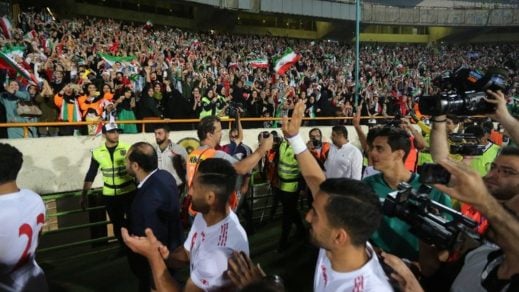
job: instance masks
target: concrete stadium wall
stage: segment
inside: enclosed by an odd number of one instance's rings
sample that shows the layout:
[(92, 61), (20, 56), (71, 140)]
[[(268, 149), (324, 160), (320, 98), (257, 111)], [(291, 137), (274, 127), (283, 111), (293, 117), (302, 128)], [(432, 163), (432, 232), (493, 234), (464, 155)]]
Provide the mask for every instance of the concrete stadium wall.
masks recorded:
[[(91, 150), (103, 143), (104, 139), (100, 137), (95, 138), (88, 136), (73, 136), (69, 137), (56, 137), (25, 139), (0, 139), (0, 143), (8, 143), (18, 148), (24, 155), (24, 162), (18, 180), (19, 187), (31, 189), (40, 194), (78, 190), (82, 189), (83, 181), (89, 166), (91, 157)], [(141, 141), (155, 143), (153, 133), (129, 134), (120, 136), (120, 140), (130, 144)], [(244, 143), (255, 149), (257, 148), (257, 136), (261, 131), (274, 129), (251, 129), (244, 132)], [(170, 133), (170, 139), (175, 142), (187, 137), (196, 137), (196, 131), (179, 131)], [(348, 127), (350, 141), (359, 148), (360, 146), (354, 127)], [(331, 127), (321, 127), (323, 134), (323, 141), (330, 141), (331, 133)], [(101, 174), (98, 173), (93, 187), (102, 187)], [(222, 144), (228, 143), (228, 130), (224, 130), (224, 134), (222, 138)], [(309, 128), (302, 128), (301, 132), (306, 141), (307, 140)], [(281, 130), (277, 129), (280, 134)]]
[(409, 34), (392, 34), (370, 33), (360, 33), (360, 42), (370, 42), (393, 43), (429, 43), (429, 35)]

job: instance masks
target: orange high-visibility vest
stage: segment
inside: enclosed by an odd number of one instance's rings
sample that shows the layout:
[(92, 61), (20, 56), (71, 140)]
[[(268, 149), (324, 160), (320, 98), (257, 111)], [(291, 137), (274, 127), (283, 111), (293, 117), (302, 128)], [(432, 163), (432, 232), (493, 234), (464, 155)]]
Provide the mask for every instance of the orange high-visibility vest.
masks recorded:
[[(212, 148), (202, 148), (200, 147), (190, 153), (186, 165), (187, 170), (186, 177), (188, 189), (192, 187), (193, 179), (197, 170), (199, 163), (204, 160), (214, 157), (216, 153), (216, 150)], [(232, 210), (236, 210), (238, 203), (238, 197), (236, 192), (234, 191), (229, 198), (229, 204)], [(198, 213), (192, 209), (192, 201), (189, 204), (189, 215), (194, 216)]]

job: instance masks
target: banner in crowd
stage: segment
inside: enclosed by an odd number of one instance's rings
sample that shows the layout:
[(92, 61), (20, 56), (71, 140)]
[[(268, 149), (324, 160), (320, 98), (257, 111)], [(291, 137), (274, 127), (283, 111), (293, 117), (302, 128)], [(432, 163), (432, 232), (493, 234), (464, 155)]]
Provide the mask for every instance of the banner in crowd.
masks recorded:
[(11, 57), (7, 54), (1, 51), (0, 52), (0, 69), (14, 70), (25, 79), (30, 80), (28, 81), (32, 82), (37, 85), (39, 83), (37, 79), (34, 74), (31, 73), (15, 61), (13, 57)]
[(111, 68), (116, 62), (120, 62), (122, 66), (127, 66), (132, 64), (130, 63), (137, 59), (135, 56), (127, 56), (125, 57), (115, 56), (107, 54), (99, 53), (99, 55)]
[(269, 66), (267, 58), (260, 58), (256, 59), (247, 61), (252, 67), (253, 68), (268, 68)]
[(12, 37), (12, 26), (10, 20), (5, 16), (0, 19), (0, 27), (5, 38), (7, 39), (11, 39)]
[(2, 52), (7, 56), (14, 60), (16, 60), (17, 57), (23, 58), (26, 47), (22, 45), (16, 45), (14, 46), (7, 46), (1, 49)]
[(274, 65), (275, 63), (274, 69), (276, 73), (280, 74), (280, 75), (285, 73), (292, 65), (296, 63), (301, 59), (301, 55), (297, 53), (294, 52), (291, 48), (287, 48), (284, 52), (282, 56), (275, 59), (274, 60)]

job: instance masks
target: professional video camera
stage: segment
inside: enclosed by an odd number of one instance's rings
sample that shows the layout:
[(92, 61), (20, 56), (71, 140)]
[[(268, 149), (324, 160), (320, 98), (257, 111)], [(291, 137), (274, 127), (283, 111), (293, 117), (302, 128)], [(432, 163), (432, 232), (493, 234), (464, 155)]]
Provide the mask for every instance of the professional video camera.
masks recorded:
[(421, 113), (432, 116), (445, 114), (466, 115), (485, 114), (495, 112), (495, 106), (483, 100), (487, 96), (486, 91), (488, 89), (495, 91), (500, 90), (505, 91), (508, 75), (506, 71), (495, 67), (490, 67), (486, 73), (461, 67), (453, 72), (447, 71), (433, 80), (433, 84), (440, 88), (441, 92), (435, 96), (422, 96), (419, 100), (419, 106)]
[(457, 154), (465, 156), (477, 156), (482, 155), (485, 151), (486, 146), (479, 144), (477, 139), (474, 135), (470, 134), (465, 134), (453, 133), (448, 136), (451, 143), (450, 148), (450, 154)]
[(225, 115), (226, 115), (232, 118), (236, 118), (238, 114), (238, 111), (243, 107), (242, 103), (238, 102), (230, 101), (225, 111)]
[[(411, 226), (410, 231), (423, 241), (428, 244), (436, 246), (440, 250), (452, 250), (457, 244), (462, 242), (468, 237), (477, 241), (481, 240), (474, 229), (477, 225), (476, 222), (466, 217), (457, 211), (442, 205), (430, 199), (428, 195), (432, 189), (424, 184), (417, 192), (410, 185), (404, 182), (398, 185), (398, 191), (389, 193), (383, 203), (383, 213), (387, 216), (399, 218)], [(453, 219), (447, 219), (441, 216), (440, 212)]]

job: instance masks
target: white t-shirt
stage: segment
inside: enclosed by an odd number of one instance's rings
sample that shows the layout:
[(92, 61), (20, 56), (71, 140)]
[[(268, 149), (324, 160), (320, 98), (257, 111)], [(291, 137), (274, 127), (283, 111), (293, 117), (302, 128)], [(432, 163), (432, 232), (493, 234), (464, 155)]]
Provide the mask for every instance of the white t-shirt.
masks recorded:
[(362, 177), (362, 169), (363, 157), (361, 151), (350, 143), (344, 144), (340, 149), (332, 143), (330, 147), (329, 153), (324, 165), (326, 172), (326, 178), (350, 178), (360, 180)]
[(228, 259), (234, 250), (238, 252), (242, 251), (249, 256), (249, 250), (248, 239), (245, 231), (239, 222), (239, 220), (235, 213), (231, 211), (227, 217), (216, 224), (208, 227), (201, 213), (198, 213), (195, 217), (192, 227), (184, 244), (184, 248), (190, 253), (190, 277), (194, 284), (205, 291), (211, 291), (219, 289), (230, 284), (230, 280), (225, 277), (225, 273), (228, 269)]
[(178, 187), (182, 182), (173, 165), (173, 159), (176, 155), (180, 155), (186, 162), (188, 158), (187, 151), (183, 147), (170, 141), (169, 146), (162, 152), (157, 144), (156, 146), (156, 150), (158, 158), (158, 168), (163, 169), (167, 171), (172, 174), (175, 180)]
[(40, 196), (32, 191), (27, 189), (22, 189), (18, 192), (2, 195), (0, 195), (0, 220), (1, 224), (0, 233), (0, 291), (47, 291), (47, 286), (42, 269), (37, 264), (34, 257), (38, 244), (38, 237), (45, 221), (45, 206)]
[(378, 292), (393, 291), (375, 253), (373, 251), (372, 247), (367, 243), (366, 251), (370, 257), (369, 261), (362, 267), (355, 271), (344, 273), (334, 271), (324, 249), (320, 249), (315, 271), (314, 280), (314, 292), (337, 292), (341, 291), (362, 292), (371, 291)]

